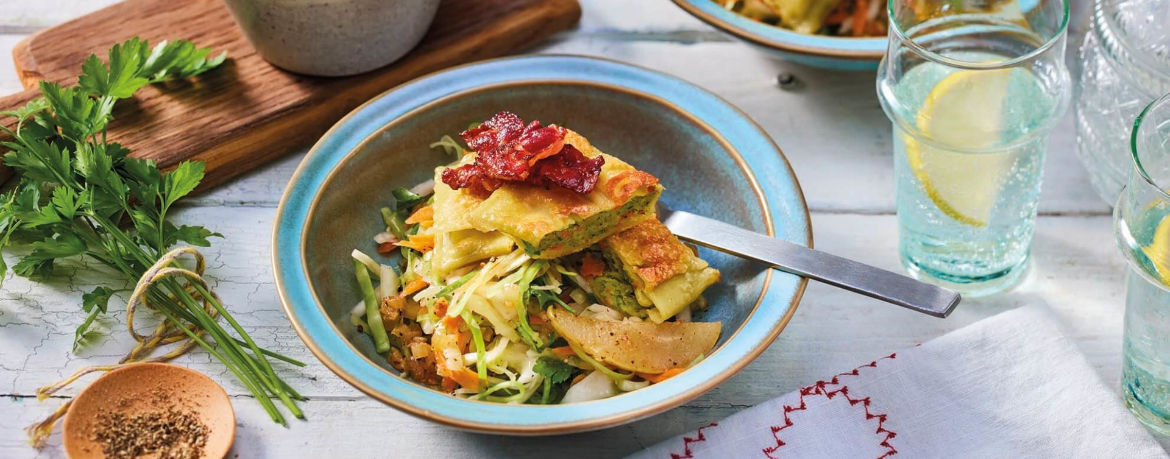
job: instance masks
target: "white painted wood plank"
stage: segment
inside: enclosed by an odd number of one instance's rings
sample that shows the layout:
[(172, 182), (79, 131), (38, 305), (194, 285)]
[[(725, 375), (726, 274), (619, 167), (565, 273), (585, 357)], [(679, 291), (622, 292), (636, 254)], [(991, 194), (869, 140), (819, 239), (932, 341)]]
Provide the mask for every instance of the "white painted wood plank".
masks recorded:
[(119, 0), (6, 0), (0, 3), (0, 31), (14, 31), (27, 33), (66, 21), (117, 2)]
[(579, 0), (582, 7), (582, 14), (579, 31), (592, 34), (613, 33), (628, 35), (638, 34), (653, 35), (665, 35), (659, 39), (675, 39), (683, 41), (708, 39), (731, 40), (714, 28), (693, 17), (669, 0)]
[(276, 207), (288, 182), (310, 147), (306, 146), (301, 150), (291, 153), (255, 170), (245, 173), (238, 177), (216, 187), (189, 198), (183, 205), (190, 206), (223, 206), (232, 207), (241, 206)]
[[(1114, 387), (1119, 376), (1124, 263), (1112, 243), (1108, 217), (1041, 217), (1034, 251), (1035, 265), (1030, 279), (1014, 292), (991, 299), (967, 300), (949, 319), (939, 320), (819, 285), (811, 285), (788, 329), (758, 360), (728, 382), (682, 408), (640, 423), (599, 433), (521, 442), (487, 436), (456, 434), (400, 414), (360, 396), (309, 356), (279, 311), (267, 269), (266, 243), (257, 248), (257, 241), (266, 240), (273, 209), (194, 209), (183, 210), (180, 222), (218, 220), (227, 238), (208, 251), (220, 293), (260, 343), (312, 362), (308, 370), (283, 372), (296, 387), (319, 399), (304, 407), (312, 420), (285, 430), (272, 425), (235, 382), (199, 351), (181, 362), (208, 374), (227, 386), (243, 419), (238, 443), (261, 452), (257, 457), (282, 457), (294, 447), (318, 448), (323, 441), (335, 452), (358, 455), (365, 450), (350, 432), (395, 432), (395, 437), (385, 437), (379, 448), (416, 444), (420, 438), (443, 438), (420, 448), (457, 457), (474, 457), (517, 447), (517, 457), (537, 457), (556, 448), (603, 456), (624, 453), (714, 420), (893, 351), (909, 347), (994, 314), (1031, 302), (1048, 302), (1104, 380)], [(35, 387), (89, 362), (104, 362), (129, 346), (118, 331), (96, 351), (74, 356), (68, 354), (68, 333), (81, 319), (77, 288), (103, 279), (78, 274), (73, 280), (46, 287), (29, 285), (20, 279), (10, 280), (0, 297), (0, 395), (28, 396)], [(895, 219), (890, 216), (816, 214), (813, 222), (820, 248), (890, 269), (897, 269)], [(0, 401), (0, 411), (9, 411), (22, 425), (55, 405), (22, 398)], [(19, 432), (0, 425), (0, 457), (27, 456)]]
[(12, 48), (25, 36), (18, 34), (0, 34), (0, 67), (0, 96), (8, 95), (13, 93), (20, 92), (23, 88), (17, 76), (13, 60), (8, 57)]

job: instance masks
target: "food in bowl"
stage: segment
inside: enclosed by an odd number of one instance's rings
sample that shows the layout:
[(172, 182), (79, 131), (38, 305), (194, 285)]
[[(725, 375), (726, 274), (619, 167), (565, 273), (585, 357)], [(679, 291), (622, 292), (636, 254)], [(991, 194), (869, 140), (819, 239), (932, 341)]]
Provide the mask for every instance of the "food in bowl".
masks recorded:
[(355, 272), (363, 300), (353, 311), (352, 319), (403, 376), (461, 398), (507, 403), (556, 404), (600, 399), (645, 387), (679, 374), (705, 357), (719, 340), (720, 322), (692, 322), (692, 313), (707, 306), (702, 292), (720, 280), (720, 275), (656, 219), (655, 205), (663, 189), (657, 178), (595, 148), (584, 136), (556, 124), (527, 123), (512, 113), (502, 112), (460, 134), (467, 148), (448, 136), (436, 143), (456, 157), (452, 165), (436, 168), (434, 181), (394, 192), (395, 206), (381, 209), (386, 231), (374, 236), (385, 264), (357, 250), (353, 252)]
[(712, 0), (728, 10), (759, 22), (789, 29), (806, 34), (815, 34), (844, 37), (875, 37), (886, 36), (888, 29), (888, 15), (884, 1), (872, 0)]

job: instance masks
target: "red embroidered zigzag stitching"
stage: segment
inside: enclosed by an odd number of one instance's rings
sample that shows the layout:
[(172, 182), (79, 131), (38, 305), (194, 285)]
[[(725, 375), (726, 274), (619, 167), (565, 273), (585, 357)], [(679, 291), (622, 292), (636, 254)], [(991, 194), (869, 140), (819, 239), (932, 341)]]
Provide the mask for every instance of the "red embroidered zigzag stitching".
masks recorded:
[(716, 426), (719, 424), (713, 422), (708, 425), (697, 429), (697, 434), (696, 438), (692, 438), (684, 436), (683, 438), (684, 454), (680, 455), (675, 453), (671, 453), (671, 459), (693, 459), (693, 454), (690, 448), (692, 444), (706, 441), (705, 435), (703, 433), (703, 429)]
[(874, 414), (869, 411), (870, 398), (853, 399), (848, 394), (848, 386), (843, 386), (839, 389), (831, 391), (827, 390), (825, 386), (829, 384), (839, 385), (839, 378), (845, 376), (858, 376), (860, 368), (876, 367), (878, 361), (896, 358), (896, 353), (858, 367), (851, 371), (833, 376), (830, 381), (818, 381), (813, 385), (800, 389), (800, 406), (795, 408), (785, 405), (783, 409), (784, 426), (772, 426), (771, 429), (776, 445), (762, 450), (769, 459), (780, 459), (772, 454), (787, 443), (780, 439), (779, 433), (794, 424), (788, 416), (792, 412), (806, 410), (805, 396), (822, 395), (829, 399), (839, 394), (845, 397), (851, 406), (862, 403), (867, 420), (878, 418), (878, 426), (875, 434), (887, 434), (879, 445), (888, 448), (886, 452), (876, 459), (884, 459), (897, 454), (897, 450), (890, 444), (890, 440), (896, 437), (896, 433), (884, 428), (886, 414)]

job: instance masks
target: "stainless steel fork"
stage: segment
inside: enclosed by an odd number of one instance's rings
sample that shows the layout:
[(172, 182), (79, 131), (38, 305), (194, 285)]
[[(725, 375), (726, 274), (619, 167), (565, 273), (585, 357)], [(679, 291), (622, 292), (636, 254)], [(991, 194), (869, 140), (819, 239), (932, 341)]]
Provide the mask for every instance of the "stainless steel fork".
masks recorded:
[(730, 224), (686, 212), (672, 210), (659, 203), (657, 216), (678, 237), (713, 249), (767, 264), (782, 271), (802, 276), (877, 299), (940, 318), (946, 318), (962, 300), (958, 293), (895, 273), (823, 252), (811, 249), (747, 230)]

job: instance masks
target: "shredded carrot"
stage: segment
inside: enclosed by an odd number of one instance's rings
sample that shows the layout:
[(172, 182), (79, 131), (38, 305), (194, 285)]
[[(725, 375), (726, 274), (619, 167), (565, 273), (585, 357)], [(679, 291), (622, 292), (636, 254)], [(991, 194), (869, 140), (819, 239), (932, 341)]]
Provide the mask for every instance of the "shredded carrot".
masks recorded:
[(433, 220), (434, 214), (434, 207), (428, 205), (416, 209), (405, 221), (406, 224), (416, 224), (426, 220)]
[(470, 331), (463, 329), (465, 324), (463, 320), (460, 316), (450, 316), (442, 318), (442, 323), (445, 329), (444, 333), (451, 335), (455, 337), (456, 346), (460, 352), (467, 352), (472, 338)]
[(435, 315), (441, 317), (445, 316), (449, 305), (449, 301), (445, 298), (440, 298), (435, 301), (434, 310)]
[(538, 315), (530, 314), (528, 318), (530, 324), (535, 325), (542, 325), (547, 323), (546, 319), (545, 319)]
[(576, 384), (582, 380), (586, 377), (586, 373), (582, 372), (575, 377), (574, 378), (571, 383), (572, 384)]
[(384, 255), (391, 253), (399, 247), (395, 243), (389, 242), (385, 242), (387, 243), (382, 243), (378, 245), (377, 250), (378, 253)]
[(575, 353), (570, 346), (564, 346), (560, 347), (550, 348), (550, 352), (556, 356), (564, 358), (575, 355)]
[(868, 0), (855, 0), (852, 21), (852, 28), (851, 32), (854, 37), (862, 36), (865, 34), (867, 27), (866, 28), (868, 5)]
[(589, 280), (601, 275), (604, 271), (604, 263), (591, 253), (586, 253), (582, 260), (582, 264), (580, 274), (585, 278)]
[(416, 276), (409, 282), (404, 286), (401, 296), (406, 296), (411, 295), (418, 292), (425, 288), (429, 285), (426, 281)]
[(636, 373), (642, 378), (653, 383), (659, 383), (677, 375), (683, 372), (685, 369), (676, 367), (667, 370), (659, 374), (654, 374)]
[(441, 388), (447, 392), (452, 392), (457, 386), (457, 382), (453, 379), (449, 377), (442, 377)]
[(465, 389), (474, 390), (478, 390), (480, 381), (477, 373), (467, 368), (460, 368), (460, 369), (452, 371), (451, 378), (455, 380), (459, 385)]
[(402, 241), (396, 242), (396, 245), (413, 249), (422, 253), (426, 253), (434, 248), (435, 240), (434, 235), (413, 234), (408, 236), (409, 241)]
[(458, 332), (463, 325), (463, 321), (460, 316), (456, 315), (457, 316), (442, 317), (442, 323), (448, 333), (454, 333)]
[(419, 223), (421, 227), (425, 228), (429, 228), (433, 227), (434, 221), (432, 220), (424, 220)]

